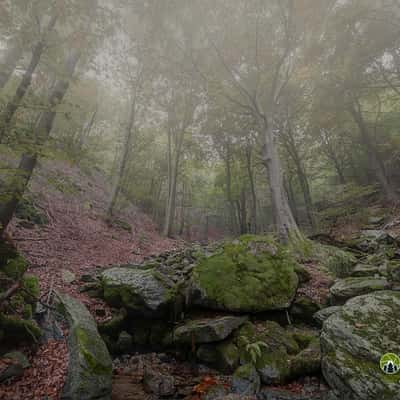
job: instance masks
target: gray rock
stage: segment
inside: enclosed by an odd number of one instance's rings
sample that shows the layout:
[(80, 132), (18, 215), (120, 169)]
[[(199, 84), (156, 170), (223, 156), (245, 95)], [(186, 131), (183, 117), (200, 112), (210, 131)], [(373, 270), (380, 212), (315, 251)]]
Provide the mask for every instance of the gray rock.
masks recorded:
[(10, 380), (17, 379), (23, 376), (25, 369), (30, 367), (30, 363), (26, 356), (22, 353), (17, 351), (7, 353), (1, 357), (4, 359), (7, 359), (13, 361), (8, 365), (4, 369), (0, 371), (0, 383)]
[(27, 357), (22, 353), (18, 351), (11, 351), (13, 352), (9, 352), (2, 356), (2, 358), (6, 358), (14, 361), (21, 365), (23, 369), (29, 368), (31, 365)]
[(385, 222), (385, 218), (381, 216), (373, 216), (368, 218), (368, 224), (373, 225), (380, 225), (384, 223)]
[(322, 369), (325, 379), (333, 390), (337, 398), (349, 400), (390, 400), (399, 398), (400, 388), (400, 380), (398, 376), (385, 375), (380, 368), (380, 358), (389, 351), (400, 355), (400, 293), (391, 291), (380, 291), (350, 299), (344, 306), (342, 311), (333, 315), (325, 321), (321, 337), (322, 361)]
[(144, 374), (143, 383), (146, 391), (151, 393), (159, 397), (170, 396), (174, 394), (176, 390), (175, 385), (175, 380), (173, 376), (167, 375), (162, 374), (157, 372), (150, 369), (146, 369)]
[(242, 325), (247, 321), (248, 317), (239, 317), (228, 316), (224, 317), (219, 317), (211, 319), (207, 319), (191, 320), (176, 328), (174, 334), (174, 340), (178, 343), (190, 344), (194, 341), (196, 343), (209, 343), (221, 341), (228, 337), (231, 333)]
[(69, 364), (67, 380), (62, 395), (62, 400), (110, 400), (111, 396), (112, 382), (112, 361), (105, 344), (99, 335), (95, 321), (85, 306), (77, 300), (65, 294), (57, 293), (60, 303), (60, 308), (67, 319), (69, 324), (68, 348), (69, 350)]
[(321, 328), (323, 324), (326, 319), (338, 312), (342, 310), (342, 306), (332, 306), (323, 309), (314, 314), (314, 319)]
[(257, 397), (258, 400), (312, 400), (315, 398), (310, 398), (307, 394), (307, 396), (300, 395), (289, 391), (277, 389), (266, 389), (259, 393)]
[(63, 282), (67, 284), (71, 284), (75, 282), (76, 280), (76, 275), (70, 271), (65, 269), (64, 269), (62, 270), (61, 271), (61, 275)]
[(380, 273), (380, 268), (376, 266), (372, 265), (362, 264), (357, 264), (354, 268), (350, 275), (353, 277), (370, 277), (381, 274)]
[(228, 394), (228, 392), (225, 386), (221, 385), (214, 385), (202, 396), (202, 400), (221, 400), (225, 398)]
[(132, 267), (116, 267), (104, 271), (101, 277), (104, 291), (104, 298), (106, 302), (115, 307), (125, 307), (132, 313), (147, 317), (153, 317), (168, 318), (170, 314), (176, 307), (177, 293), (175, 289), (175, 285), (171, 280), (154, 269), (140, 269)]
[(348, 278), (336, 281), (336, 282), (330, 289), (331, 301), (333, 305), (342, 305), (349, 299), (357, 296), (362, 295), (376, 291), (389, 289), (390, 285), (386, 279), (382, 278), (364, 277), (358, 278)]
[(260, 378), (255, 367), (251, 364), (245, 364), (237, 369), (233, 375), (232, 384), (232, 392), (241, 395), (253, 395), (258, 393), (261, 385)]
[(361, 232), (361, 237), (366, 239), (375, 240), (379, 243), (389, 244), (393, 242), (393, 240), (390, 234), (383, 230), (364, 230), (362, 231)]

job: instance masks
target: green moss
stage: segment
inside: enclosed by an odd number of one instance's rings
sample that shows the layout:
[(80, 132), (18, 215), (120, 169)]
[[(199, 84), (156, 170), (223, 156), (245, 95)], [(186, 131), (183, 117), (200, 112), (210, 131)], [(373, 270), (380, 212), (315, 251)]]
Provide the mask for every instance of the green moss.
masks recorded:
[(271, 309), (283, 308), (295, 291), (299, 280), (294, 272), (296, 263), (288, 248), (279, 244), (271, 237), (246, 235), (235, 241), (225, 245), (222, 252), (207, 258), (203, 258), (194, 270), (194, 278), (210, 300), (219, 306), (234, 311), (241, 311), (254, 312)]
[(59, 177), (59, 176), (48, 177), (48, 183), (62, 193), (70, 195), (73, 195), (78, 193), (82, 190), (81, 189), (78, 185), (69, 178), (66, 176)]
[(26, 304), (24, 307), (23, 314), (23, 318), (27, 320), (32, 319), (33, 313), (33, 308), (31, 304)]
[(113, 316), (111, 320), (101, 324), (98, 327), (99, 332), (103, 335), (106, 335), (112, 338), (117, 339), (118, 336), (120, 332), (122, 332), (125, 328), (126, 323), (127, 313), (125, 309), (122, 309), (118, 314)]
[(236, 370), (235, 373), (235, 377), (246, 380), (250, 379), (255, 373), (255, 369), (253, 365), (250, 363), (243, 365)]
[(322, 265), (324, 267), (335, 277), (342, 278), (349, 276), (357, 263), (357, 258), (351, 253), (332, 246), (322, 245), (315, 245), (315, 257)]
[(40, 287), (39, 280), (36, 276), (26, 274), (28, 275), (25, 275), (22, 282), (23, 286), (26, 290), (25, 292), (24, 290), (24, 297), (25, 301), (31, 304), (36, 304), (36, 303), (40, 296)]
[(47, 216), (35, 206), (34, 201), (30, 198), (22, 198), (19, 203), (16, 210), (16, 217), (23, 220), (28, 221), (34, 224), (39, 225), (47, 225), (49, 222)]
[(310, 342), (314, 340), (318, 335), (315, 331), (313, 331), (306, 329), (300, 329), (294, 328), (292, 332), (292, 336), (294, 340), (299, 344), (300, 349), (305, 349), (310, 343)]
[[(263, 351), (261, 357), (257, 361), (255, 367), (259, 371), (264, 384), (280, 384), (285, 382), (289, 376), (290, 370), (287, 353), (283, 349), (279, 349), (274, 351)], [(267, 369), (269, 375), (271, 371), (275, 371), (269, 379), (265, 376), (263, 376), (263, 369)]]
[(320, 343), (319, 338), (313, 338), (309, 344), (307, 348), (302, 351), (297, 355), (290, 360), (290, 374), (292, 378), (303, 376), (315, 375), (320, 371), (321, 365), (321, 354)]
[(94, 344), (90, 341), (90, 337), (84, 329), (78, 327), (76, 330), (76, 334), (80, 353), (83, 355), (90, 369), (90, 373), (98, 375), (109, 375), (112, 371), (111, 367), (103, 365), (103, 364), (89, 348)]
[(30, 320), (24, 320), (18, 317), (5, 315), (0, 313), (0, 330), (5, 332), (5, 340), (13, 343), (17, 343), (21, 341), (28, 341), (26, 342), (38, 341), (42, 335), (42, 332), (38, 325), (34, 321)]
[(8, 259), (6, 263), (2, 268), (2, 271), (9, 277), (15, 280), (19, 280), (24, 274), (27, 270), (28, 268), (28, 264), (25, 258), (19, 255), (14, 258)]

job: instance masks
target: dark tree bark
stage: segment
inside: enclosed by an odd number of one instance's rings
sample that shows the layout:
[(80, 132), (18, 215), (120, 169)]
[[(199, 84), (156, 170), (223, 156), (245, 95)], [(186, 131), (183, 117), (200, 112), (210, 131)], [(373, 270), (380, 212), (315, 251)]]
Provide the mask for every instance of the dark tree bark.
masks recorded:
[(34, 73), (39, 63), (43, 53), (46, 47), (46, 43), (49, 35), (53, 30), (58, 18), (58, 14), (54, 13), (51, 18), (45, 31), (38, 43), (34, 47), (29, 65), (25, 72), (21, 81), (12, 100), (6, 105), (5, 109), (0, 118), (0, 143), (2, 143), (10, 127), (13, 116), (18, 109), (22, 100), (26, 94), (31, 84)]
[[(38, 155), (36, 149), (32, 149), (32, 151), (24, 153), (21, 158), (17, 172), (12, 180), (12, 184), (5, 188), (5, 195), (0, 195), (0, 236), (5, 232), (14, 214), (20, 200), (25, 192), (37, 163)], [(36, 141), (39, 148), (48, 140), (52, 129), (56, 114), (56, 108), (63, 99), (70, 85), (70, 79), (73, 75), (81, 55), (81, 51), (77, 49), (73, 49), (65, 62), (64, 71), (65, 78), (57, 82), (53, 88), (49, 96), (49, 110), (43, 113), (36, 128)]]

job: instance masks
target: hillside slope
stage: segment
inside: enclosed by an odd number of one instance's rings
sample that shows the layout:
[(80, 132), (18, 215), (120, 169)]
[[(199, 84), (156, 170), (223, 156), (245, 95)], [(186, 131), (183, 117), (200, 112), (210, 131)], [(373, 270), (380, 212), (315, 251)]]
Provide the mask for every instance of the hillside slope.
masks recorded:
[[(65, 161), (43, 160), (35, 173), (22, 208), (12, 223), (10, 232), (18, 248), (27, 258), (30, 263), (31, 272), (39, 276), (43, 293), (47, 292), (51, 285), (54, 289), (60, 289), (82, 298), (79, 292), (79, 285), (66, 285), (62, 278), (62, 270), (68, 270), (75, 274), (77, 283), (81, 275), (92, 273), (98, 268), (110, 265), (141, 261), (145, 256), (177, 247), (178, 242), (161, 237), (151, 219), (127, 201), (125, 209), (110, 222), (106, 217), (106, 207), (111, 189), (100, 172), (94, 172), (89, 176), (76, 167)], [(28, 220), (39, 220), (47, 222), (43, 224), (33, 224)]]

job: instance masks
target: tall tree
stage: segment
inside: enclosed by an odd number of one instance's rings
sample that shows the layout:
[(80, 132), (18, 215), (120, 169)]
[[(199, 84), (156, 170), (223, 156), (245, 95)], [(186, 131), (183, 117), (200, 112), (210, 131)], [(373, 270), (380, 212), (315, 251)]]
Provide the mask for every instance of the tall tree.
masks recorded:
[(56, 115), (56, 109), (63, 99), (69, 88), (70, 82), (82, 53), (84, 46), (84, 42), (77, 40), (75, 48), (71, 49), (66, 59), (63, 70), (63, 77), (54, 85), (49, 96), (49, 110), (42, 113), (36, 128), (36, 145), (38, 146), (23, 154), (20, 160), (18, 168), (10, 184), (3, 188), (3, 192), (0, 197), (0, 236), (5, 232), (14, 214), (20, 200), (25, 192), (37, 163), (38, 155), (38, 151), (48, 139), (50, 135)]
[(20, 83), (17, 88), (13, 98), (6, 106), (4, 111), (0, 116), (0, 144), (4, 139), (10, 127), (10, 123), (22, 100), (30, 87), (34, 73), (46, 48), (47, 41), (56, 24), (59, 15), (59, 11), (56, 6), (55, 6), (51, 13), (49, 21), (45, 30), (34, 47), (29, 65), (26, 70)]

